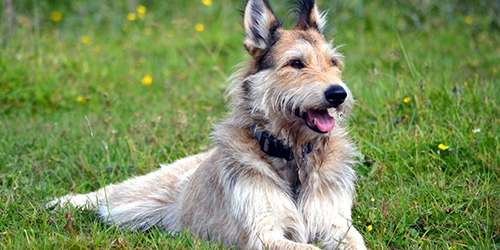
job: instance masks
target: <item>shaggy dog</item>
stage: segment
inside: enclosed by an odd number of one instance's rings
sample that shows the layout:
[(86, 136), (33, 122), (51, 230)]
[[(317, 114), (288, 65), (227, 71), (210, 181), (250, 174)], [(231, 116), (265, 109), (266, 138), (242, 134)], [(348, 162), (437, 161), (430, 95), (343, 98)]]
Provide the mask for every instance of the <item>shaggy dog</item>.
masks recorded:
[(253, 59), (245, 69), (241, 70), (232, 77), (230, 112), (224, 121), (215, 127), (213, 133), (214, 148), (208, 152), (181, 159), (147, 175), (133, 178), (119, 184), (107, 186), (95, 192), (77, 195), (70, 194), (49, 202), (47, 206), (70, 204), (76, 207), (96, 209), (107, 224), (118, 224), (129, 229), (146, 230), (154, 225), (169, 231), (189, 230), (194, 235), (227, 246), (242, 249), (311, 249), (326, 248), (365, 249), (363, 238), (351, 224), (351, 211), (356, 175), (352, 167), (359, 153), (348, 136), (345, 122), (351, 111), (354, 102), (351, 92), (341, 79), (342, 56), (322, 35), (326, 17), (319, 12), (313, 0), (302, 0), (297, 3), (298, 22), (293, 30), (285, 30), (275, 16), (267, 0), (249, 0), (245, 7), (243, 20), (245, 33), (244, 46)]

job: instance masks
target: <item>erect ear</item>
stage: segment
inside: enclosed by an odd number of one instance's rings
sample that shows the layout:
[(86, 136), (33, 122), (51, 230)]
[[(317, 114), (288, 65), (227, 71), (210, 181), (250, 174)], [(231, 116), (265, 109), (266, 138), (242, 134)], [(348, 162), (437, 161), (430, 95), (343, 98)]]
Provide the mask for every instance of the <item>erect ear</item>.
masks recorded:
[(267, 0), (248, 0), (244, 12), (244, 27), (245, 33), (244, 46), (252, 57), (257, 58), (268, 45), (273, 34), (281, 25), (275, 16)]
[(318, 11), (317, 5), (316, 5), (314, 0), (297, 0), (298, 7), (297, 12), (299, 16), (298, 22), (295, 28), (302, 30), (306, 30), (310, 28), (318, 29), (318, 32), (322, 33), (326, 22), (326, 16)]

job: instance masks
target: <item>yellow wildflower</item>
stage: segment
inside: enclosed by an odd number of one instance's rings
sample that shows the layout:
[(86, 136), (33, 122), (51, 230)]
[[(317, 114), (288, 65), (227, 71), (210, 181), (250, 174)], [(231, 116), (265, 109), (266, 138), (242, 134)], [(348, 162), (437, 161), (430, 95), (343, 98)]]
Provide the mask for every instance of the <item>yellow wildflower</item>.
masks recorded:
[(375, 200), (372, 196), (371, 201), (371, 202), (375, 202)]
[(147, 86), (152, 84), (152, 77), (148, 75), (145, 75), (141, 80), (142, 84)]
[(200, 32), (204, 31), (205, 27), (204, 24), (200, 23), (197, 23), (194, 28), (196, 28), (194, 29), (198, 32)]
[(212, 4), (212, 0), (201, 0), (202, 4), (206, 5), (207, 6), (211, 6)]
[(496, 68), (493, 68), (493, 73), (496, 74), (500, 71)]
[(440, 144), (439, 143), (438, 148), (442, 150), (446, 150), (450, 147), (448, 145)]
[(473, 21), (471, 17), (470, 16), (466, 16), (464, 20), (466, 24), (470, 25)]
[(127, 20), (131, 21), (135, 21), (137, 19), (137, 15), (134, 13), (129, 13), (127, 16)]
[(147, 10), (148, 9), (144, 6), (142, 5), (138, 5), (136, 9), (138, 14), (142, 14), (142, 15), (146, 14)]
[(367, 230), (370, 231), (374, 230), (373, 229), (373, 226), (371, 224), (367, 226)]
[(53, 11), (50, 17), (53, 22), (58, 22), (62, 20), (62, 13), (58, 11), (54, 11), (54, 13)]
[(86, 102), (86, 98), (82, 97), (83, 96), (78, 96), (76, 99), (77, 102), (81, 103), (85, 103)]
[(138, 5), (136, 9), (137, 11), (137, 17), (142, 20), (145, 18), (145, 15), (147, 11), (147, 8), (145, 6), (141, 5), (139, 5), (139, 7)]
[(92, 42), (91, 38), (87, 36), (82, 36), (80, 40), (81, 42), (82, 43), (88, 45), (90, 45)]
[(411, 100), (411, 98), (409, 97), (405, 97), (403, 100), (404, 103), (409, 103)]

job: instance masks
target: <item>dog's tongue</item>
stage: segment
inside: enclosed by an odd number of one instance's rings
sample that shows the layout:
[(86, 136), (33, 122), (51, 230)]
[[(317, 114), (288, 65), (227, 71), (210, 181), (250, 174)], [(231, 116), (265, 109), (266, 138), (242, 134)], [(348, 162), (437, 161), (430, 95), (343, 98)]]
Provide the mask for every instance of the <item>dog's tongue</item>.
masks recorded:
[(311, 124), (315, 125), (319, 131), (326, 133), (332, 131), (335, 123), (334, 118), (330, 116), (327, 110), (319, 110), (309, 109), (308, 111), (307, 109), (308, 118), (308, 122)]

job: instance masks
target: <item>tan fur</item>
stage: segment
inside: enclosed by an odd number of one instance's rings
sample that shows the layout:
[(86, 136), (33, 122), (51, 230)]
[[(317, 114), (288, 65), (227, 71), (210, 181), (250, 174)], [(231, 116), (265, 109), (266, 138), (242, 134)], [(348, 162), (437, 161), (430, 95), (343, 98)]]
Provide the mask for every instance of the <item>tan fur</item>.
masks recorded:
[[(315, 4), (308, 19), (300, 20), (295, 30), (285, 30), (279, 27), (269, 6), (261, 0), (251, 0), (247, 3), (244, 17), (245, 37), (245, 46), (254, 59), (249, 66), (232, 76), (230, 112), (222, 123), (216, 126), (212, 135), (215, 146), (211, 151), (179, 160), (145, 176), (136, 177), (119, 184), (108, 186), (90, 194), (62, 196), (46, 205), (51, 206), (68, 203), (77, 207), (96, 208), (107, 224), (118, 224), (131, 229), (145, 230), (155, 225), (170, 231), (188, 229), (196, 236), (229, 246), (235, 246), (240, 249), (311, 249), (326, 248), (365, 249), (362, 237), (351, 224), (351, 211), (356, 175), (351, 166), (355, 164), (358, 152), (348, 136), (345, 120), (351, 112), (354, 101), (348, 88), (341, 80), (340, 66), (342, 57), (323, 37), (321, 33), (324, 21), (320, 24), (310, 23), (325, 19), (319, 13)], [(347, 91), (348, 96), (340, 106), (334, 108), (335, 128), (330, 132), (322, 134), (311, 130), (297, 113), (313, 109), (326, 109), (325, 90), (333, 84), (341, 86)], [(252, 129), (252, 124), (294, 148), (295, 159), (289, 161), (268, 155), (262, 151)], [(306, 67), (299, 69), (290, 66), (290, 60), (300, 59)], [(313, 144), (313, 151), (303, 155), (302, 150), (307, 143)], [(273, 45), (260, 37), (275, 38)], [(255, 22), (263, 17), (265, 22)], [(317, 28), (308, 27), (315, 24)]]

